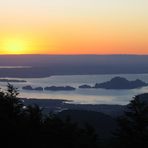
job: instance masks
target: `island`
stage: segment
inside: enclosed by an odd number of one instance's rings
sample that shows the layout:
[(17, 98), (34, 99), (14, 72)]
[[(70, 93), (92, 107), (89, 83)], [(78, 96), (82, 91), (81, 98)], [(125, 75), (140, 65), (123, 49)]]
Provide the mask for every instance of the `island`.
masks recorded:
[(11, 82), (18, 83), (23, 83), (28, 81), (22, 80), (10, 79), (0, 79), (0, 82), (7, 82), (7, 83)]
[(109, 81), (103, 83), (99, 83), (99, 85), (97, 82), (93, 88), (97, 88), (112, 89), (131, 89), (140, 88), (146, 86), (148, 86), (148, 84), (138, 79), (134, 80), (135, 81), (130, 81), (125, 78), (119, 77), (115, 77), (113, 78)]
[(51, 86), (49, 87), (45, 87), (44, 90), (51, 91), (72, 91), (76, 89), (76, 88), (69, 86)]
[(87, 88), (85, 89), (89, 88), (93, 88), (89, 85), (83, 84), (85, 85), (80, 85), (79, 88), (82, 88), (84, 89)]
[(31, 87), (33, 86), (28, 85), (21, 88), (24, 90), (35, 90)]
[(41, 91), (45, 90), (42, 88), (44, 87), (37, 87), (35, 88), (34, 89), (34, 90)]
[(34, 88), (30, 85), (28, 85), (21, 88), (24, 90), (30, 90), (41, 91), (45, 90), (46, 91), (71, 91), (76, 89), (76, 88), (69, 86), (53, 86), (42, 88), (44, 87), (38, 87)]
[[(134, 89), (143, 87), (148, 86), (148, 83), (146, 83), (138, 79), (131, 81), (127, 80), (126, 78), (120, 77), (115, 77), (113, 78), (109, 81), (101, 83), (97, 83), (93, 86), (87, 85), (86, 84), (82, 85), (79, 86), (80, 89), (96, 89), (100, 88), (105, 89)], [(44, 87), (39, 87), (33, 88), (32, 86), (28, 85), (21, 88), (24, 90), (29, 90), (42, 91), (46, 90), (44, 91), (72, 91), (76, 90), (76, 88), (71, 86), (50, 86), (43, 88)]]
[(32, 86), (28, 85), (21, 88), (24, 90), (30, 90), (43, 91), (44, 90), (43, 87), (39, 87), (33, 88)]

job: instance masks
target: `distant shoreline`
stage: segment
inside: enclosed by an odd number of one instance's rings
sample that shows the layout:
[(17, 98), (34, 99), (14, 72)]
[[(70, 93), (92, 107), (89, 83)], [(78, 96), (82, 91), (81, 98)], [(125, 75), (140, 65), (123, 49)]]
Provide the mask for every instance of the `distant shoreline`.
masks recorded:
[(0, 79), (5, 78), (3, 79), (7, 79), (10, 78), (11, 80), (11, 78), (15, 79), (19, 78), (17, 79), (21, 79), (25, 78), (23, 79), (29, 78), (27, 79), (34, 78), (47, 78), (53, 76), (84, 76), (91, 75), (89, 76), (98, 75), (123, 75), (121, 74), (126, 75), (134, 75), (132, 74), (137, 75), (141, 74), (145, 75), (143, 74), (148, 74), (148, 72), (144, 73), (101, 73), (87, 74), (55, 74), (51, 75), (39, 76), (16, 76), (18, 77), (14, 76), (8, 76), (10, 77), (6, 76), (1, 76), (1, 73), (0, 75)]
[(25, 106), (26, 105), (31, 105), (35, 104), (41, 107), (45, 113), (54, 112), (59, 112), (63, 110), (81, 110), (90, 111), (101, 112), (105, 114), (109, 115), (113, 117), (116, 117), (122, 114), (126, 106), (127, 105), (110, 104), (80, 104), (70, 103), (73, 102), (68, 100), (52, 99), (29, 99), (21, 98), (23, 101)]
[(148, 55), (122, 54), (112, 54), (108, 55), (108, 54), (104, 55), (92, 54), (93, 55), (88, 54), (74, 55), (33, 55), (27, 54), (29, 55), (0, 55), (0, 77), (26, 78), (40, 78), (58, 75), (79, 75), (110, 74), (139, 74), (148, 73)]

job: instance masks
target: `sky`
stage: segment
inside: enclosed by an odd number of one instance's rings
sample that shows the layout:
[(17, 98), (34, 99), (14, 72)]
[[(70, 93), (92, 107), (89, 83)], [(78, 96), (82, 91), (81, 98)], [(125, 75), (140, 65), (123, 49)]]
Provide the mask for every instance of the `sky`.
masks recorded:
[(148, 54), (148, 0), (0, 0), (0, 5), (0, 54)]

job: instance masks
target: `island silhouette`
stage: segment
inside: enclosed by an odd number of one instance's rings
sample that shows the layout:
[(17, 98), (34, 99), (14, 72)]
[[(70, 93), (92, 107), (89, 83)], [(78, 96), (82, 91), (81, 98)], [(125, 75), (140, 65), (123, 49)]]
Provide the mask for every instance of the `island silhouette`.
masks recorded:
[(79, 86), (79, 88), (84, 88), (82, 89), (89, 88), (96, 88), (111, 89), (133, 89), (142, 87), (147, 86), (148, 86), (148, 84), (144, 82), (139, 79), (133, 80), (135, 81), (130, 81), (125, 78), (117, 76), (117, 77), (112, 78), (110, 81), (108, 81), (101, 83), (96, 83), (95, 86), (91, 87), (90, 85), (86, 85), (86, 84)]
[[(88, 84), (81, 85), (77, 88), (84, 89), (100, 89), (98, 88), (105, 89), (131, 89), (140, 88), (146, 86), (148, 86), (148, 83), (143, 82), (142, 80), (138, 79), (131, 81), (127, 80), (126, 78), (120, 77), (115, 77), (110, 80), (102, 83), (97, 83), (93, 86), (87, 85)], [(71, 86), (51, 86), (43, 87), (39, 86), (34, 88), (30, 85), (27, 85), (22, 87), (23, 90), (29, 90), (44, 91), (44, 90), (47, 91), (72, 91), (76, 90), (76, 88)]]
[(97, 82), (94, 87), (94, 88), (98, 88), (113, 89), (133, 89), (142, 87), (147, 86), (148, 86), (148, 84), (138, 79), (134, 80), (135, 81), (130, 81), (125, 78), (119, 77), (115, 77), (113, 78), (109, 81), (102, 83), (98, 84)]
[(28, 85), (21, 88), (24, 90), (30, 90), (43, 91), (43, 90), (48, 91), (71, 91), (76, 89), (76, 88), (69, 86), (51, 86), (43, 88), (44, 87), (38, 87), (34, 88), (30, 85)]

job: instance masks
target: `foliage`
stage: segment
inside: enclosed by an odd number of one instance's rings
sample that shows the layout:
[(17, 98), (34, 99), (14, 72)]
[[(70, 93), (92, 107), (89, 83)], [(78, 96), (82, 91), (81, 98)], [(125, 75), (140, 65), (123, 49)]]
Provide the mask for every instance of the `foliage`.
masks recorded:
[(119, 127), (117, 135), (119, 140), (120, 147), (126, 148), (129, 147), (139, 148), (139, 147), (143, 148), (147, 148), (148, 146), (148, 104), (145, 102), (141, 101), (139, 97), (137, 95), (130, 103), (128, 106), (128, 110), (124, 112), (126, 113), (125, 114), (123, 117), (119, 118), (118, 123), (119, 123)]
[[(50, 147), (55, 148), (59, 147), (72, 148), (78, 148), (82, 147), (89, 148), (96, 148), (97, 146), (97, 140), (95, 132), (93, 131), (91, 127), (87, 126), (86, 128), (81, 128), (75, 123), (73, 123), (69, 120), (64, 121), (58, 118), (57, 116), (49, 114), (49, 115), (45, 117), (42, 113), (42, 109), (38, 106), (36, 105), (28, 106), (24, 106), (23, 103), (19, 97), (18, 99), (18, 93), (19, 95), (17, 88), (14, 88), (12, 85), (8, 84), (8, 87), (6, 92), (2, 91), (0, 93), (0, 133), (1, 145), (4, 144), (4, 147), (17, 147), (19, 143), (23, 143), (23, 146), (28, 147), (45, 147), (43, 148)], [(7, 140), (7, 142), (3, 141)]]

